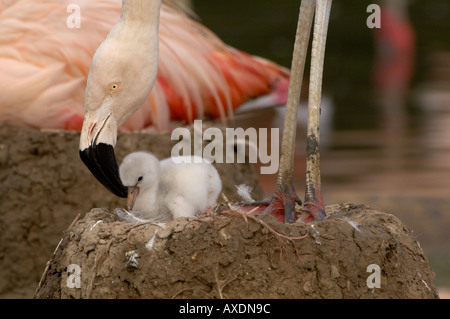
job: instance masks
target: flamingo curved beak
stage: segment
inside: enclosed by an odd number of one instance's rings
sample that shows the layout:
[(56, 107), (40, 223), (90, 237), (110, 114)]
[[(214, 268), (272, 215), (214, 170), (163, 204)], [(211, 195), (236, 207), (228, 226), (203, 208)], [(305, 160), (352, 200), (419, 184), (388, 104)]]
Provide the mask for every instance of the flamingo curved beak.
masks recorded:
[(123, 184), (119, 176), (118, 165), (115, 157), (114, 148), (117, 137), (117, 122), (109, 111), (105, 113), (100, 110), (95, 111), (86, 111), (80, 138), (79, 154), (81, 159), (97, 180), (102, 184), (110, 191), (117, 196), (123, 198), (127, 198), (128, 194), (128, 189)]

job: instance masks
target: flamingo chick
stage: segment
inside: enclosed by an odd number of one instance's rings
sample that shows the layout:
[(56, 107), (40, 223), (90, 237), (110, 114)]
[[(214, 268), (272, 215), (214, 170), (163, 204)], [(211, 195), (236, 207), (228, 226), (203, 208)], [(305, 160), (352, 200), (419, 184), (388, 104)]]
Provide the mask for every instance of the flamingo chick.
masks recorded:
[(183, 156), (165, 159), (160, 161), (153, 155), (147, 152), (134, 152), (127, 155), (123, 160), (119, 168), (120, 177), (123, 183), (128, 189), (128, 205), (134, 213), (146, 219), (157, 221), (164, 221), (184, 217), (195, 217), (196, 214), (204, 211), (215, 204), (222, 189), (222, 184), (218, 172), (212, 164), (199, 157)]

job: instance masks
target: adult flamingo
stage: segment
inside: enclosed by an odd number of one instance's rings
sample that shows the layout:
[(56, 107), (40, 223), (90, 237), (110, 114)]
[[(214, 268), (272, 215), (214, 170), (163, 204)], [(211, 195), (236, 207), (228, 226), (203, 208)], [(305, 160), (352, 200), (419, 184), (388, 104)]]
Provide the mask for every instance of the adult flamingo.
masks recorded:
[[(0, 123), (39, 128), (70, 129), (81, 130), (84, 116), (83, 107), (87, 77), (92, 58), (97, 48), (120, 17), (121, 0), (0, 0), (0, 85), (3, 89), (0, 98)], [(187, 123), (201, 117), (220, 117), (224, 119), (237, 107), (254, 96), (269, 95), (269, 103), (285, 103), (289, 74), (286, 69), (266, 60), (251, 56), (227, 46), (209, 30), (189, 17), (173, 5), (162, 3), (159, 33), (160, 56), (157, 77), (152, 92), (142, 102), (142, 106), (120, 126), (119, 130), (139, 130), (153, 126), (160, 130), (169, 130), (172, 119)], [(79, 26), (76, 25), (77, 5), (80, 11)], [(130, 0), (130, 5), (137, 1)]]
[[(116, 141), (117, 128), (137, 109), (150, 91), (156, 78), (158, 41), (158, 23), (161, 1), (157, 0), (132, 2), (124, 0), (121, 19), (97, 51), (94, 57), (86, 89), (86, 111), (80, 143), (80, 157), (99, 181), (118, 196), (127, 197), (127, 188), (121, 183), (118, 173), (118, 169), (114, 154), (114, 148)], [(299, 200), (292, 185), (292, 178), (297, 110), (310, 31), (316, 5), (316, 17), (312, 50), (311, 73), (310, 79), (307, 150), (307, 180), (304, 211), (307, 215), (304, 220), (321, 219), (325, 217), (320, 184), (319, 151), (319, 128), (323, 63), (331, 0), (302, 0), (295, 44), (282, 144), (282, 154), (277, 185), (274, 196), (265, 212), (274, 213), (281, 210), (286, 222), (294, 222), (294, 203)], [(129, 68), (143, 71), (134, 77), (127, 76)]]
[[(272, 93), (275, 102), (278, 96), (277, 92), (287, 92), (282, 88), (287, 86), (288, 74), (285, 69), (265, 60), (246, 54), (227, 46), (203, 26), (172, 8), (162, 4), (160, 0), (123, 0), (120, 20), (111, 30), (104, 42), (99, 46), (93, 58), (86, 86), (85, 103), (85, 115), (80, 140), (80, 157), (97, 179), (107, 188), (119, 197), (127, 197), (127, 190), (120, 180), (114, 153), (118, 128), (137, 111), (141, 111), (141, 106), (153, 88), (157, 89), (162, 87), (169, 105), (180, 101), (184, 101), (184, 109), (178, 110), (170, 108), (173, 113), (184, 112), (187, 121), (205, 114), (223, 117), (250, 97)], [(153, 117), (167, 119), (167, 108), (158, 100), (153, 111)], [(153, 90), (153, 98), (158, 99), (158, 90)], [(167, 77), (173, 80), (168, 84)], [(173, 37), (166, 36), (173, 33)], [(158, 49), (160, 58), (158, 62)]]

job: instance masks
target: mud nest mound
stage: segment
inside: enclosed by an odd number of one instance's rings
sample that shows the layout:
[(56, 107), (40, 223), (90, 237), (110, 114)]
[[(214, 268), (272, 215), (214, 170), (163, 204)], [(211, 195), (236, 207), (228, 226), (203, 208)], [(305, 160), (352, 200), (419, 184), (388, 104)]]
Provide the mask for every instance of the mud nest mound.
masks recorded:
[(278, 222), (271, 216), (258, 217), (250, 216), (246, 218), (234, 212), (213, 214), (195, 219), (180, 218), (165, 224), (157, 225), (151, 223), (135, 225), (121, 221), (105, 209), (94, 209), (69, 227), (48, 263), (36, 293), (35, 298), (439, 298), (434, 283), (434, 274), (418, 242), (412, 237), (411, 232), (395, 216), (361, 205), (344, 204), (327, 206), (328, 218), (323, 221), (306, 224), (298, 223), (287, 225)]
[[(34, 129), (0, 126), (0, 193), (1, 197), (0, 214), (0, 298), (31, 298), (36, 288), (49, 257), (53, 252), (63, 233), (79, 213), (81, 218), (94, 207), (116, 208), (126, 206), (126, 200), (117, 197), (107, 191), (93, 176), (83, 164), (78, 155), (79, 132), (56, 131), (42, 131)], [(116, 149), (116, 156), (119, 164), (126, 154), (138, 150), (152, 151), (159, 158), (170, 157), (172, 146), (179, 141), (172, 141), (169, 134), (131, 133), (119, 133)], [(237, 199), (235, 186), (243, 183), (253, 187), (255, 198), (260, 199), (262, 192), (258, 184), (257, 175), (250, 163), (232, 164), (221, 163), (216, 165), (223, 183), (223, 191), (230, 200)]]

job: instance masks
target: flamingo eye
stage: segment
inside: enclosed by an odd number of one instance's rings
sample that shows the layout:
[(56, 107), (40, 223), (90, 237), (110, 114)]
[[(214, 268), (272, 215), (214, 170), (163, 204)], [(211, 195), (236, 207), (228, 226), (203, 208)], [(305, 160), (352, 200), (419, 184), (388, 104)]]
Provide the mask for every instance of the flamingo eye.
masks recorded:
[(142, 181), (143, 177), (144, 176), (140, 176), (139, 178), (138, 176), (138, 181)]
[(120, 90), (120, 83), (114, 83), (116, 82), (112, 83), (111, 83), (109, 87), (110, 92), (113, 93), (114, 93)]

